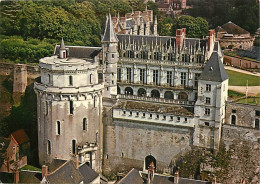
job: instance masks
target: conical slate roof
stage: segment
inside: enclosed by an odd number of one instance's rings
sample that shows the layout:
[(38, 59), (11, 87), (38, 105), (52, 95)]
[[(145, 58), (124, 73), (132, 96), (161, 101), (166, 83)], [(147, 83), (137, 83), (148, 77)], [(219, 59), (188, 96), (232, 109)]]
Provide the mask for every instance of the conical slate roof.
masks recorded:
[(115, 31), (113, 26), (112, 17), (111, 19), (111, 15), (109, 12), (109, 15), (107, 17), (105, 29), (104, 35), (102, 41), (103, 42), (118, 42), (117, 35), (116, 37)]
[(65, 50), (65, 46), (63, 38), (62, 38), (60, 46), (60, 50)]
[(221, 61), (221, 59), (217, 51), (213, 51), (213, 52), (209, 60), (205, 66), (204, 69), (199, 78), (199, 80), (211, 81), (218, 82), (222, 82), (229, 78), (227, 74)]

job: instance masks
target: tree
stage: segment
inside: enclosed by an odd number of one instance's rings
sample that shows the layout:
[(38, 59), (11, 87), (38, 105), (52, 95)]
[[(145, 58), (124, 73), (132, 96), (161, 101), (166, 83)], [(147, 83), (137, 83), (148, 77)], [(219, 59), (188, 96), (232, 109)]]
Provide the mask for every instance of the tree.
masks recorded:
[(147, 8), (148, 10), (152, 10), (153, 11), (153, 15), (158, 15), (158, 4), (152, 1), (148, 1), (147, 4)]
[(208, 26), (208, 22), (204, 19), (200, 17), (195, 18), (190, 16), (184, 15), (183, 16), (175, 18), (173, 22), (172, 31), (172, 35), (175, 35), (176, 33), (176, 29), (185, 28), (186, 28), (187, 35), (185, 36), (189, 37), (194, 38), (199, 38), (203, 36), (206, 36), (209, 28)]
[(161, 18), (159, 20), (159, 32), (161, 36), (171, 36), (172, 34), (173, 19), (169, 16)]

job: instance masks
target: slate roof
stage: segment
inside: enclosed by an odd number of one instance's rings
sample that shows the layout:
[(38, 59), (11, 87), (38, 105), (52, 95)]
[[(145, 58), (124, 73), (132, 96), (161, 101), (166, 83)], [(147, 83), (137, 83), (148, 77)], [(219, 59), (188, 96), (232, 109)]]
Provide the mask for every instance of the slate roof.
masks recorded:
[(42, 179), (42, 174), (41, 172), (29, 171), (20, 171), (19, 174), (19, 183), (40, 183)]
[(250, 33), (239, 26), (230, 21), (229, 22), (221, 26), (228, 34), (240, 35), (243, 34), (248, 34)]
[(46, 178), (48, 182), (53, 183), (79, 183), (84, 180), (84, 178), (81, 174), (76, 168), (72, 160), (70, 160), (53, 172), (49, 174), (48, 174)]
[(117, 184), (143, 184), (144, 182), (138, 170), (134, 168), (127, 174), (127, 175), (120, 180)]
[(59, 168), (61, 166), (66, 162), (68, 161), (65, 160), (57, 159), (53, 159), (51, 163), (48, 168), (49, 171), (52, 172)]
[(23, 144), (24, 143), (29, 142), (30, 140), (28, 136), (24, 130), (25, 129), (21, 129), (19, 130), (18, 130), (13, 133), (12, 134), (12, 135), (19, 145)]
[(220, 57), (218, 53), (219, 52), (213, 51), (209, 60), (205, 66), (202, 73), (201, 74), (199, 78), (199, 80), (213, 81), (218, 82), (222, 82), (229, 78), (225, 70)]
[[(147, 174), (141, 173), (140, 175), (140, 173), (137, 169), (133, 168), (132, 170), (128, 172), (128, 174), (119, 181), (118, 182), (117, 184), (142, 184), (147, 183)], [(170, 175), (171, 176), (155, 174), (152, 183), (155, 184), (174, 184), (174, 177)], [(211, 184), (211, 182), (198, 180), (190, 179), (179, 177), (179, 179), (178, 184)]]
[(81, 174), (84, 178), (84, 183), (90, 183), (94, 180), (100, 175), (91, 168), (85, 164), (84, 164), (80, 166), (79, 169), (79, 170)]
[[(92, 59), (96, 56), (97, 56), (99, 52), (100, 52), (102, 48), (100, 47), (94, 47), (78, 46), (66, 46), (66, 49), (68, 49), (68, 57), (75, 58), (80, 58), (84, 59), (82, 58)], [(59, 52), (60, 46), (58, 45), (55, 46), (54, 55), (59, 55)]]
[(109, 12), (109, 15), (107, 17), (105, 30), (104, 35), (102, 39), (102, 42), (118, 42), (118, 39), (117, 39), (113, 25), (112, 18), (111, 19), (111, 15)]
[(238, 50), (233, 52), (235, 52), (241, 57), (246, 57), (255, 59), (259, 61), (260, 59), (260, 47), (256, 47), (254, 46), (249, 50)]
[(147, 102), (149, 103), (144, 102), (128, 101), (120, 101), (118, 105), (115, 107), (113, 108), (118, 109), (116, 108), (122, 109), (135, 110), (152, 112), (165, 113), (171, 113), (175, 115), (184, 116), (193, 116), (193, 108), (191, 107), (183, 107), (179, 105), (164, 105), (155, 103)]

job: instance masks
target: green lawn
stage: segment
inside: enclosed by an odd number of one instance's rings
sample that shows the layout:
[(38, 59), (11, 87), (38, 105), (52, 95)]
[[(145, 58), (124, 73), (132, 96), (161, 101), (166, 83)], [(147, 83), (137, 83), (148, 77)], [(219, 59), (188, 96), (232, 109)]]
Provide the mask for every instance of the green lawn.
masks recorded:
[(246, 95), (243, 94), (235, 91), (229, 90), (228, 91), (228, 97), (235, 99), (240, 98)]
[(229, 70), (226, 70), (226, 71), (229, 76), (229, 85), (232, 86), (246, 86), (247, 82), (248, 79), (248, 86), (260, 86), (260, 77), (255, 76), (241, 73)]
[(41, 169), (40, 168), (36, 168), (36, 167), (29, 165), (27, 165), (23, 167), (19, 170), (24, 170), (37, 171), (41, 171)]
[(253, 105), (258, 105), (259, 107), (260, 103), (260, 98), (248, 98), (247, 100), (245, 99), (241, 99), (236, 102), (241, 103), (243, 103)]

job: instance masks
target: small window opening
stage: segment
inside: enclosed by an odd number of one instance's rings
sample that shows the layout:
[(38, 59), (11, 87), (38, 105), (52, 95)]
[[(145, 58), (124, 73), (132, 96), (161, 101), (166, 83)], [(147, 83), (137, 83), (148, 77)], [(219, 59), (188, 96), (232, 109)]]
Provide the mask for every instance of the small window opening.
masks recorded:
[(87, 118), (83, 118), (83, 130), (87, 130)]
[(74, 111), (73, 105), (73, 101), (70, 101), (70, 114), (73, 114), (73, 109)]
[(73, 86), (71, 85), (73, 85), (73, 77), (71, 76), (69, 76), (69, 85)]
[(76, 140), (72, 140), (72, 154), (76, 154)]
[(60, 135), (60, 121), (57, 121), (57, 135)]
[(47, 154), (49, 154), (50, 156), (51, 152), (51, 144), (50, 140), (48, 140), (47, 145)]

